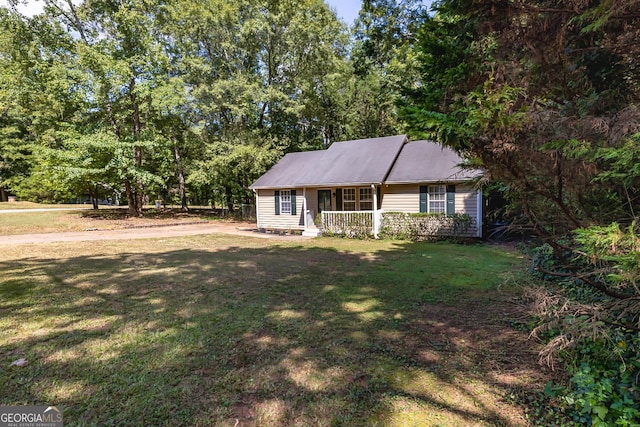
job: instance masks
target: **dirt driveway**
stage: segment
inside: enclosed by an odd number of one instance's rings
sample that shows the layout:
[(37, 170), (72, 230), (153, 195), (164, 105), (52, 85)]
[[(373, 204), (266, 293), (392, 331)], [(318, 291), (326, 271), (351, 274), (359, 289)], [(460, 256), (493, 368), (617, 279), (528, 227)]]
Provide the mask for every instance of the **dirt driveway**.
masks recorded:
[(236, 222), (201, 222), (189, 224), (169, 225), (107, 230), (91, 230), (76, 232), (67, 232), (11, 235), (3, 236), (0, 240), (0, 246), (5, 246), (38, 243), (85, 241), (123, 240), (134, 239), (160, 238), (184, 236), (219, 233), (271, 239), (302, 240), (309, 238), (301, 236), (283, 236), (252, 231), (256, 223)]

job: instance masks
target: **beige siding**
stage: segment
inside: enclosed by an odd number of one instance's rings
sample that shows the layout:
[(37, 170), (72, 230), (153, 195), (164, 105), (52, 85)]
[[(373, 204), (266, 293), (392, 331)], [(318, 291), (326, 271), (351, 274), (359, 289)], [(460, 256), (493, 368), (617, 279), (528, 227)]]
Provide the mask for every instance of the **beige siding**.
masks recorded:
[(275, 215), (275, 190), (257, 190), (257, 206), (258, 228), (289, 230), (303, 230), (304, 226), (299, 224), (302, 223), (303, 203), (303, 189), (296, 189), (296, 215), (285, 214)]
[(456, 185), (455, 209), (457, 213), (470, 215), (474, 220), (474, 226), (469, 230), (468, 234), (471, 236), (478, 236), (478, 226), (481, 222), (478, 217), (478, 193), (472, 186), (467, 184), (468, 185)]
[(476, 218), (478, 214), (477, 209), (477, 192), (471, 186), (467, 185), (456, 185), (456, 192), (455, 203), (456, 213), (465, 213), (475, 218)]
[(383, 185), (382, 190), (382, 200), (381, 209), (388, 212), (398, 212), (415, 213), (419, 212), (419, 185)]
[[(389, 212), (398, 212), (415, 213), (419, 212), (420, 190), (420, 185), (395, 185), (383, 186), (383, 193), (382, 210)], [(479, 224), (478, 217), (478, 193), (470, 184), (456, 184), (455, 206), (456, 212), (461, 214), (465, 213), (474, 218), (475, 224)], [(469, 230), (469, 235), (477, 235), (478, 229), (474, 226), (473, 229)]]
[[(296, 215), (275, 215), (275, 190), (257, 190), (257, 204), (258, 228), (293, 230), (304, 230), (303, 214), (304, 208), (303, 202), (305, 191), (301, 188), (296, 188)], [(391, 185), (382, 187), (382, 200), (381, 209), (388, 212), (398, 212), (415, 213), (419, 212), (419, 185)], [(457, 184), (456, 189), (455, 205), (457, 213), (465, 213), (475, 218), (475, 224), (479, 224), (478, 217), (478, 194), (470, 184)], [(317, 216), (318, 205), (317, 189), (306, 189), (307, 207), (313, 219)], [(477, 228), (473, 226), (468, 235), (477, 235)], [(335, 196), (333, 198), (333, 206), (336, 206)]]

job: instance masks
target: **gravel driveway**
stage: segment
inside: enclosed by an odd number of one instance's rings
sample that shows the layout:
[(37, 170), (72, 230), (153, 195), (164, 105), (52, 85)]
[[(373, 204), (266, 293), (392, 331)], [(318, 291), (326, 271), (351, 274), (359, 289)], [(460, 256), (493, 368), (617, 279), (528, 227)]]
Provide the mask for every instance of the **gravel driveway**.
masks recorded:
[(184, 236), (219, 233), (271, 239), (300, 240), (305, 240), (309, 237), (297, 236), (282, 236), (251, 231), (252, 223), (204, 223), (177, 225), (109, 230), (92, 230), (77, 232), (47, 233), (10, 235), (4, 236), (0, 240), (0, 246), (5, 246), (38, 243), (85, 241), (124, 240), (133, 239), (160, 238)]

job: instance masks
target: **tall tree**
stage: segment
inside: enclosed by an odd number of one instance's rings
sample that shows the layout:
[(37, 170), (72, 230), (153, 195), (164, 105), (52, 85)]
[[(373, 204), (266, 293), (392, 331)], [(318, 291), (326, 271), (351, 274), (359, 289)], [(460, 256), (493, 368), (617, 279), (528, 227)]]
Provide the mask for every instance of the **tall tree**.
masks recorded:
[(30, 19), (3, 7), (0, 11), (0, 127), (0, 140), (2, 161), (0, 167), (0, 181), (14, 191), (36, 199), (56, 198), (56, 185), (46, 186), (41, 173), (34, 174), (35, 158), (40, 147), (59, 148), (64, 139), (74, 134), (74, 124), (78, 119), (77, 112), (85, 105), (85, 97), (76, 72), (65, 65), (73, 61), (73, 39), (62, 27), (40, 16)]
[(396, 104), (404, 86), (410, 86), (418, 81), (417, 64), (414, 53), (417, 31), (427, 15), (427, 9), (422, 0), (364, 0), (353, 30), (355, 40), (351, 56), (355, 76), (350, 108), (355, 111), (355, 126), (361, 137), (371, 137), (399, 133), (402, 129), (397, 117)]
[[(65, 0), (47, 0), (44, 15), (29, 20), (17, 17), (6, 21), (7, 28), (21, 22), (23, 33), (3, 35), (11, 55), (3, 56), (7, 81), (37, 82), (37, 86), (18, 85), (25, 100), (19, 118), (3, 116), (3, 133), (30, 145), (23, 168), (15, 155), (6, 167), (41, 181), (50, 170), (51, 188), (82, 190), (95, 193), (98, 188), (124, 189), (131, 215), (141, 215), (144, 195), (167, 195), (175, 187), (185, 210), (190, 190), (202, 192), (195, 184), (209, 181), (190, 179), (206, 161), (229, 170), (219, 172), (230, 181), (214, 181), (225, 188), (214, 190), (235, 201), (246, 200), (248, 181), (262, 173), (256, 169), (246, 178), (234, 173), (235, 162), (218, 161), (218, 157), (243, 152), (242, 145), (260, 153), (265, 148), (275, 153), (321, 147), (327, 142), (348, 136), (354, 116), (348, 110), (350, 72), (347, 62), (348, 30), (322, 0), (276, 0), (194, 1), (160, 0), (124, 2), (105, 0), (87, 0), (81, 3)], [(30, 101), (38, 96), (64, 103), (63, 114), (53, 116), (61, 107)], [(35, 21), (51, 27), (46, 38), (35, 32)], [(27, 126), (40, 115), (48, 117), (38, 129)], [(20, 55), (42, 63), (36, 68), (27, 65)], [(15, 103), (7, 90), (5, 100)], [(6, 108), (14, 116), (20, 109)]]
[[(566, 365), (575, 374), (571, 380), (574, 387), (567, 397), (576, 418), (595, 425), (635, 425), (640, 415), (635, 404), (640, 398), (636, 385), (640, 320), (640, 221), (640, 168), (640, 93), (638, 83), (640, 32), (640, 3), (634, 0), (586, 1), (537, 0), (533, 1), (469, 1), (445, 0), (438, 2), (437, 12), (419, 31), (422, 86), (407, 90), (402, 113), (413, 136), (440, 140), (485, 169), (489, 178), (504, 183), (511, 201), (524, 214), (531, 229), (546, 243), (537, 249), (535, 269), (546, 279), (555, 278), (560, 285), (552, 290), (538, 289), (538, 317), (545, 320), (538, 329), (552, 329), (555, 335), (541, 355), (548, 359), (571, 346), (580, 346)], [(593, 393), (592, 384), (607, 384), (607, 392)]]
[[(194, 164), (194, 178), (187, 178), (187, 182), (223, 195), (226, 203), (245, 200), (251, 195), (247, 186), (272, 164), (263, 163), (242, 180), (234, 169), (235, 163), (224, 158), (252, 150), (261, 154), (266, 148), (278, 156), (287, 151), (321, 147), (324, 142), (342, 134), (336, 118), (341, 116), (343, 104), (334, 101), (336, 75), (346, 68), (346, 30), (326, 5), (318, 0), (302, 1), (244, 1), (177, 2), (167, 8), (166, 30), (176, 42), (174, 49), (195, 107), (190, 118), (206, 151), (204, 157)], [(207, 180), (202, 173), (205, 169), (211, 175)], [(277, 157), (265, 156), (275, 162)]]
[[(549, 274), (572, 275), (610, 297), (632, 301), (639, 295), (633, 280), (617, 281), (592, 265), (582, 242), (577, 241), (575, 231), (592, 226), (607, 226), (613, 222), (630, 225), (636, 221), (640, 206), (636, 171), (629, 167), (638, 157), (639, 106), (637, 45), (640, 41), (640, 5), (633, 1), (614, 1), (599, 3), (550, 1), (507, 2), (497, 1), (479, 2), (439, 1), (436, 15), (428, 20), (419, 32), (422, 86), (408, 91), (403, 115), (413, 135), (437, 139), (470, 157), (487, 170), (491, 178), (506, 182), (513, 200), (519, 204), (533, 230), (553, 248), (562, 268)], [(629, 326), (638, 319), (638, 307), (625, 320)]]

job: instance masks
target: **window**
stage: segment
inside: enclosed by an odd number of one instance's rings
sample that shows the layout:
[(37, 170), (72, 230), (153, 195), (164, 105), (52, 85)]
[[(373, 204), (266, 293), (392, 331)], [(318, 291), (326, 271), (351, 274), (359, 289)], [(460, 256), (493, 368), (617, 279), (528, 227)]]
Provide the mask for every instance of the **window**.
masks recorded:
[(446, 190), (444, 185), (438, 185), (434, 186), (428, 186), (428, 213), (445, 213), (446, 195)]
[(359, 202), (360, 210), (373, 210), (373, 204), (372, 189), (367, 187), (359, 188)]
[(289, 190), (281, 190), (280, 193), (280, 213), (283, 214), (290, 214), (292, 213), (291, 209), (292, 205), (291, 198), (291, 191)]
[(356, 188), (344, 188), (343, 191), (343, 211), (356, 211)]

